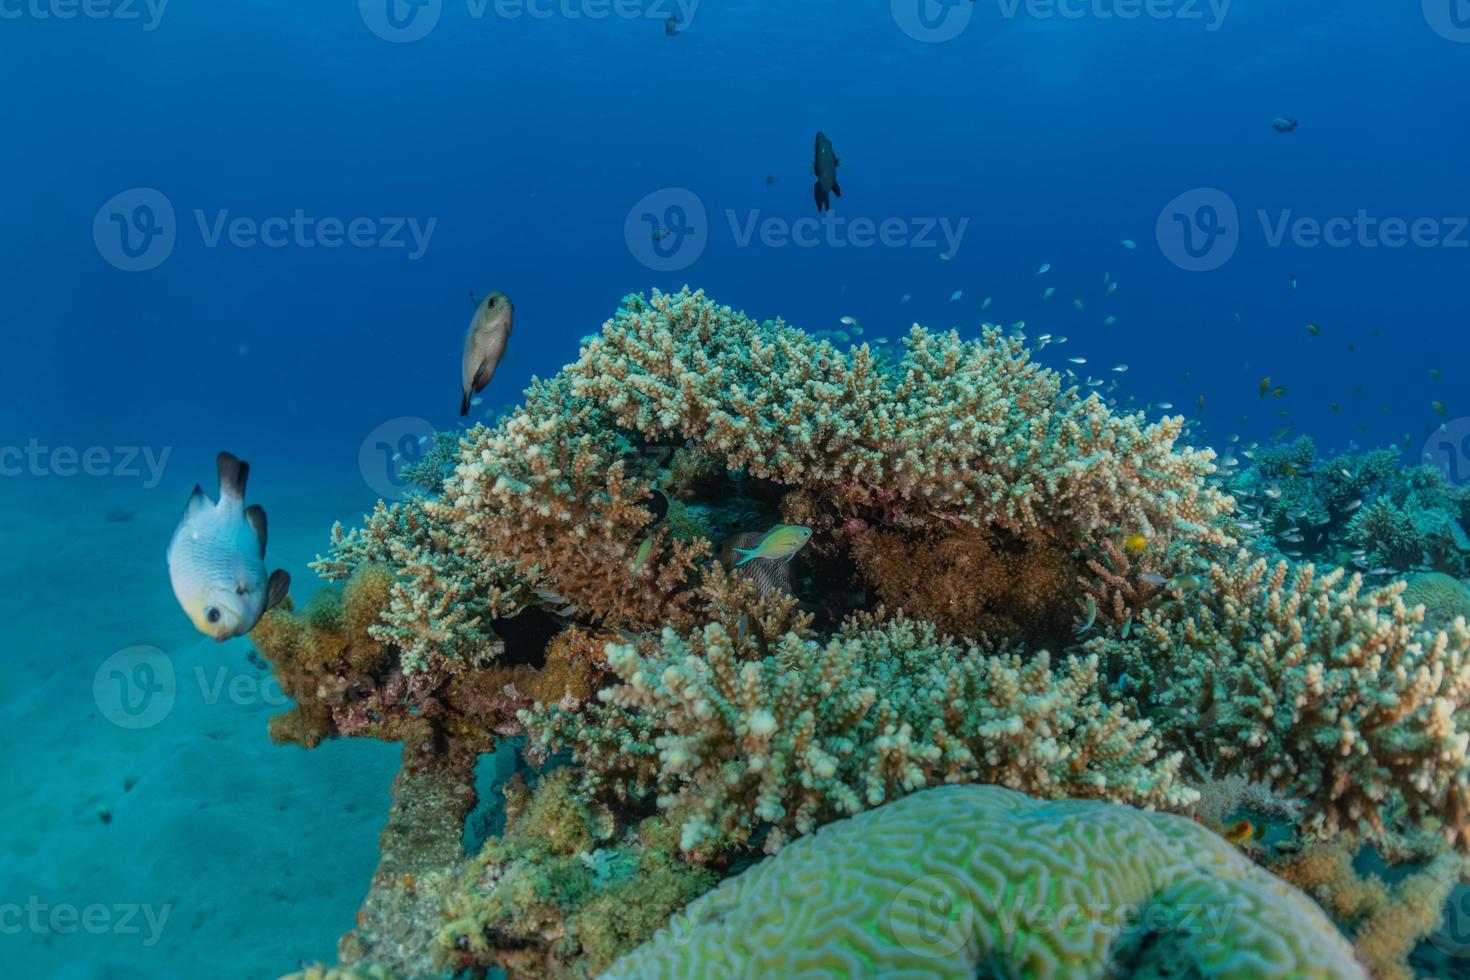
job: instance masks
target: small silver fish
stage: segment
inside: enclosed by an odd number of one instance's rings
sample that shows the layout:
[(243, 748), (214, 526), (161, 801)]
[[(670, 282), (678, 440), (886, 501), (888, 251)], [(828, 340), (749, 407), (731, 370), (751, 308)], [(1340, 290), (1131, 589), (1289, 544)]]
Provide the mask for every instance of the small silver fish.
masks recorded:
[(220, 500), (211, 502), (200, 486), (195, 486), (166, 552), (170, 579), (177, 601), (200, 632), (220, 642), (249, 633), (267, 611), (286, 597), (291, 577), (283, 570), (266, 573), (267, 517), (260, 505), (246, 506), (243, 499), (250, 466), (228, 452), (221, 452), (217, 459)]
[(496, 290), (477, 303), (476, 309), (466, 333), (462, 362), (462, 389), (461, 418), (468, 415), (473, 396), (483, 390), (489, 383), (505, 352), (512, 328), (514, 308), (510, 298), (502, 292)]

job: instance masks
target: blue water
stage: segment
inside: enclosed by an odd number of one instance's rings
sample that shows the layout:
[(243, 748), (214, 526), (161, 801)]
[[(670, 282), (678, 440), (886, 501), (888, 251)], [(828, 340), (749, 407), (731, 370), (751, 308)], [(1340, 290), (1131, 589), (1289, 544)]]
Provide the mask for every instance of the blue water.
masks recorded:
[[(370, 504), (380, 479), (359, 464), (419, 425), (457, 425), (460, 343), (475, 294), (503, 288), (516, 302), (515, 336), (479, 413), (513, 404), (531, 377), (552, 375), (630, 292), (695, 286), (746, 312), (828, 331), (857, 316), (871, 341), (919, 322), (975, 336), (986, 319), (1070, 338), (1039, 356), (1060, 369), (1075, 355), (1138, 407), (1162, 401), (1201, 421), (1199, 439), (1266, 439), (1286, 425), (1328, 447), (1398, 443), (1416, 461), (1434, 426), (1470, 413), (1467, 305), (1470, 8), (1463, 0), (1404, 1), (1160, 3), (1177, 16), (1122, 19), (1119, 1), (1064, 5), (1079, 18), (1000, 0), (934, 7), (923, 21), (907, 1), (632, 3), (639, 16), (595, 16), (609, 7), (559, 0), (541, 17), (451, 0), (416, 9), (396, 0), (396, 29), (374, 1), (141, 4), (99, 0), (86, 16), (69, 0), (0, 0), (0, 176), (6, 189), (0, 232), (0, 445), (36, 448), (41, 464), (5, 470), (11, 488), (43, 495), (60, 447), (142, 448), (171, 454), (156, 479), (123, 474), (98, 492), (150, 490), (176, 508), (221, 447), (251, 459), (263, 500), (325, 473), (345, 481), (320, 520)], [(829, 135), (842, 162), (834, 218), (894, 223), (894, 244), (860, 246), (851, 224), (827, 225), (815, 247), (741, 241), (740, 231), (813, 220), (811, 157), (815, 131)], [(1279, 223), (1359, 216), (1422, 222), (1421, 243), (1394, 247), (1372, 229), (1333, 246), (1270, 239)], [(276, 248), (214, 232), (237, 218), (256, 224), (299, 214), (315, 230)], [(356, 223), (376, 245), (327, 247), (321, 223)], [(964, 229), (947, 262), (935, 224)], [(158, 609), (177, 627), (159, 562)], [(1258, 398), (1261, 377), (1288, 389), (1279, 400)], [(282, 967), (327, 948), (278, 950)], [(678, 9), (684, 30), (668, 37), (663, 20)], [(1300, 120), (1289, 135), (1272, 130), (1276, 116)], [(345, 928), (360, 891), (341, 896)], [(56, 609), (82, 614), (81, 599), (60, 598)], [(671, 233), (654, 243), (645, 213)]]

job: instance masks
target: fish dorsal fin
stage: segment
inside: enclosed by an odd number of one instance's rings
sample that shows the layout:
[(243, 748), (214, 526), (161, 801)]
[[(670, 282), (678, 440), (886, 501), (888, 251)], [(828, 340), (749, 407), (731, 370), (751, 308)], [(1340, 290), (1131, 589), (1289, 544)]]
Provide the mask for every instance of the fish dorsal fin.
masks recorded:
[(268, 525), (266, 511), (258, 504), (247, 508), (245, 512), (245, 518), (254, 532), (259, 542), (260, 554), (262, 558), (265, 554), (267, 542), (267, 529)]
[(288, 573), (280, 568), (270, 574), (267, 585), (267, 600), (266, 607), (267, 611), (279, 604), (289, 593), (290, 577)]
[(221, 499), (243, 500), (249, 471), (249, 464), (228, 452), (222, 452), (218, 455), (217, 464)]
[(185, 519), (213, 506), (213, 502), (209, 498), (200, 485), (196, 484), (186, 504), (184, 512)]

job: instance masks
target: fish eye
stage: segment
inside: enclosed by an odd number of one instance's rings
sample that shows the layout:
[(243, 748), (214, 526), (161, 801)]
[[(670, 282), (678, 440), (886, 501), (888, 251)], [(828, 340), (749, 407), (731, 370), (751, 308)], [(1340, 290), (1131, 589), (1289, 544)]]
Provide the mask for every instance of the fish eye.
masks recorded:
[(493, 308), (496, 304), (496, 298), (492, 296), (488, 299), (487, 304), (488, 306)]
[(219, 609), (211, 606), (206, 612), (207, 619), (211, 623), (218, 623), (221, 617), (221, 613)]

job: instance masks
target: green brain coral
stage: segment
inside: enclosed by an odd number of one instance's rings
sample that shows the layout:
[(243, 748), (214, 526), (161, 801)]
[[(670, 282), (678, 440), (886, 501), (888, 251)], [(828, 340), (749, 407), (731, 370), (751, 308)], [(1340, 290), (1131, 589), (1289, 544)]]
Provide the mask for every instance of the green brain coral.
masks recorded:
[(1366, 977), (1347, 943), (1311, 899), (1256, 866), (1221, 837), (1183, 818), (1097, 802), (1041, 802), (998, 786), (948, 786), (924, 791), (819, 830), (692, 903), (653, 939), (613, 964), (604, 978), (741, 977), (1088, 977), (1145, 972), (1167, 957), (1171, 974), (1261, 980), (1267, 978)]

